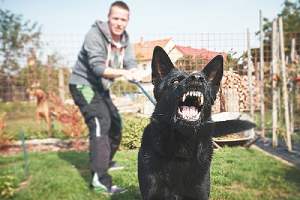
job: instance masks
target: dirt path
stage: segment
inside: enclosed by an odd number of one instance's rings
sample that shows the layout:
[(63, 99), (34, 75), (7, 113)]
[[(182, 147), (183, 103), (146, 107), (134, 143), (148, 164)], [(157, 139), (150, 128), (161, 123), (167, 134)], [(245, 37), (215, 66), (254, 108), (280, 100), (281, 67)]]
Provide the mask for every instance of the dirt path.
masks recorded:
[(267, 138), (268, 139), (260, 139), (251, 147), (262, 151), (264, 151), (263, 152), (288, 165), (298, 167), (296, 168), (300, 169), (300, 145), (293, 145), (293, 150), (294, 151), (290, 152), (287, 150), (287, 146), (282, 142), (279, 142), (279, 143), (278, 147), (274, 149), (272, 146), (272, 140)]
[[(50, 139), (41, 139), (27, 140), (25, 143), (27, 152), (39, 152), (60, 151), (72, 151), (70, 150), (79, 151), (87, 151), (88, 147), (88, 143), (86, 139), (79, 139), (63, 140), (52, 138), (48, 138)], [(23, 152), (23, 149), (20, 141), (18, 141), (10, 144), (2, 145), (0, 143), (0, 155), (8, 156)]]

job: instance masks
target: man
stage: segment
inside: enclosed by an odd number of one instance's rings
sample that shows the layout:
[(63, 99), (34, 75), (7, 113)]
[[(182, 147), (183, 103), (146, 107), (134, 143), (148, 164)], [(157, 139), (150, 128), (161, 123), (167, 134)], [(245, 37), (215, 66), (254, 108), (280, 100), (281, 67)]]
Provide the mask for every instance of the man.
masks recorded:
[(110, 85), (115, 78), (123, 77), (128, 80), (132, 80), (137, 77), (135, 57), (131, 46), (130, 46), (128, 34), (125, 30), (129, 20), (129, 8), (123, 1), (117, 1), (111, 4), (107, 22), (96, 21), (89, 31), (86, 35), (83, 45), (79, 53), (77, 61), (73, 69), (69, 82), (70, 91), (75, 102), (79, 107), (82, 114), (89, 129), (90, 155), (90, 163), (92, 175), (91, 186), (98, 191), (112, 193), (118, 193), (124, 190), (112, 184), (112, 179), (108, 172), (109, 167), (115, 163), (112, 160), (119, 146), (121, 139), (121, 119), (117, 109), (114, 105), (110, 97), (109, 90)]

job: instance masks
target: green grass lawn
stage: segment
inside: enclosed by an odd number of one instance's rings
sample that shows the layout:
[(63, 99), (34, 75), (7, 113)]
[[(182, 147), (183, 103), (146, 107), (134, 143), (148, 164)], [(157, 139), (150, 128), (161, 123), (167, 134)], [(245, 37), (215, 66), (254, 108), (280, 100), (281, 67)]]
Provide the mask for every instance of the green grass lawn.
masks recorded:
[[(12, 183), (13, 187), (17, 187), (18, 189), (12, 199), (19, 200), (38, 200), (42, 199), (53, 200), (106, 200), (110, 199), (115, 200), (141, 200), (139, 192), (137, 177), (137, 150), (122, 151), (117, 154), (116, 160), (126, 167), (124, 170), (112, 172), (114, 183), (119, 185), (128, 189), (126, 193), (110, 197), (97, 194), (89, 189), (89, 182), (90, 174), (88, 166), (88, 153), (84, 152), (71, 152), (33, 153), (29, 154), (29, 179), (24, 182), (23, 160), (21, 155), (10, 157), (0, 157), (0, 177), (9, 176), (14, 177)], [(255, 150), (251, 149), (247, 150), (243, 148), (225, 148), (215, 152), (214, 158), (212, 164), (212, 184), (211, 199), (216, 200), (250, 200), (254, 199), (267, 200), (283, 200), (287, 199), (292, 200), (296, 200), (300, 199), (300, 171), (285, 165)], [(19, 182), (23, 182), (21, 186)]]

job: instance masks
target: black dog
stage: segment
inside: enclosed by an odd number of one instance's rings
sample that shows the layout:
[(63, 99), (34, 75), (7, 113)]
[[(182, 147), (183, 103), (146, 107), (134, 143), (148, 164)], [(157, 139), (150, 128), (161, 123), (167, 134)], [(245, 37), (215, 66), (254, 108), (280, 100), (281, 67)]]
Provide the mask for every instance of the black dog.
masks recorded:
[(154, 85), (154, 93), (157, 103), (151, 119), (151, 123), (145, 128), (138, 157), (138, 175), (141, 194), (144, 200), (202, 200), (209, 199), (210, 189), (210, 165), (213, 152), (212, 137), (240, 131), (251, 128), (255, 125), (250, 122), (239, 120), (231, 120), (223, 122), (211, 122), (211, 107), (215, 100), (223, 74), (223, 60), (222, 56), (217, 56), (207, 64), (205, 68), (200, 72), (188, 74), (175, 68), (167, 55), (161, 47), (155, 47), (152, 62), (152, 82)]

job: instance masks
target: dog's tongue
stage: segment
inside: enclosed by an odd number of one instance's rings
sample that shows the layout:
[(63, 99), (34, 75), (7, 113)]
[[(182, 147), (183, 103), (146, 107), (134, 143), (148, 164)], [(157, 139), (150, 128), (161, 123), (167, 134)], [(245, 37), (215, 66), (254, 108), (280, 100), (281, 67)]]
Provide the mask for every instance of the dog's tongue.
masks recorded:
[(179, 113), (181, 114), (184, 119), (191, 120), (197, 120), (199, 117), (199, 113), (196, 107), (192, 106), (181, 106), (179, 109)]

